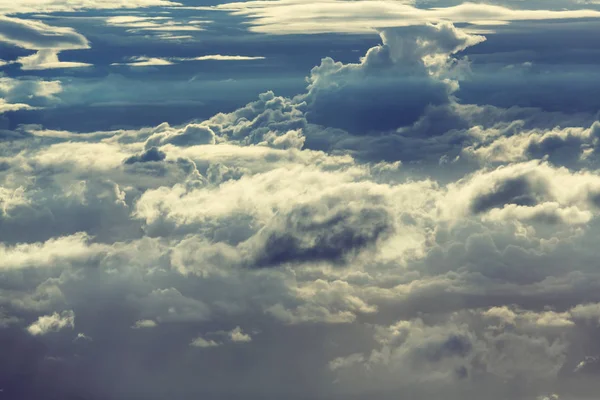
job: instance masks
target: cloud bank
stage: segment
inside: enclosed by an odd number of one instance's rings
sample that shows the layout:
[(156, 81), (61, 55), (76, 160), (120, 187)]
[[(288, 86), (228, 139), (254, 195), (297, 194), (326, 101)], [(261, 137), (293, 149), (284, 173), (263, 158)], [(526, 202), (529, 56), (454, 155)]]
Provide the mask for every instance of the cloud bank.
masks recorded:
[[(597, 267), (600, 206), (600, 181), (596, 157), (600, 127), (597, 116), (574, 116), (521, 107), (504, 108), (461, 102), (456, 93), (471, 72), (471, 61), (461, 52), (484, 44), (486, 37), (452, 24), (468, 17), (481, 22), (595, 16), (587, 11), (548, 13), (510, 10), (497, 6), (468, 4), (444, 9), (419, 10), (404, 2), (326, 2), (313, 8), (299, 1), (224, 5), (260, 17), (252, 23), (263, 33), (286, 25), (287, 32), (330, 32), (338, 28), (337, 15), (324, 25), (299, 18), (349, 10), (347, 32), (380, 27), (380, 44), (371, 47), (356, 64), (326, 57), (308, 73), (305, 91), (292, 97), (266, 92), (241, 108), (178, 125), (171, 124), (93, 132), (74, 132), (30, 124), (0, 129), (0, 285), (0, 340), (7, 353), (0, 360), (0, 385), (6, 398), (161, 399), (167, 398), (334, 399), (587, 399), (597, 394), (600, 315), (600, 274)], [(46, 55), (45, 62), (23, 62), (23, 67), (57, 62), (52, 52), (87, 47), (87, 39), (73, 30), (6, 18), (14, 33), (3, 40)], [(54, 103), (62, 82), (0, 77), (1, 110), (38, 108)], [(414, 12), (420, 24), (372, 25), (369, 7), (389, 7), (392, 18), (406, 11)], [(208, 55), (194, 60), (253, 60), (260, 57)], [(133, 58), (139, 66), (164, 65), (161, 57)]]

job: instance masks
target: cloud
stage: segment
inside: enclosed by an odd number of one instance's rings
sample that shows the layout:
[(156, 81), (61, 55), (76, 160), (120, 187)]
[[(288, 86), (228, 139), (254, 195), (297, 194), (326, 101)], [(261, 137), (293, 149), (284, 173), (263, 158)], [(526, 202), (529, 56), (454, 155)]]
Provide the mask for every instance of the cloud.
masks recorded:
[(60, 51), (61, 50), (68, 50), (85, 49), (89, 48), (89, 43), (85, 37), (71, 28), (59, 27), (50, 26), (40, 21), (22, 19), (0, 16), (0, 40), (7, 43), (30, 50), (38, 50), (47, 49)]
[(116, 66), (123, 65), (133, 67), (147, 67), (164, 66), (173, 65), (173, 62), (165, 59), (152, 57), (145, 57), (142, 56), (138, 57), (132, 57), (129, 62), (123, 63), (114, 63), (110, 65)]
[(197, 61), (213, 60), (216, 61), (238, 61), (259, 60), (264, 60), (266, 57), (258, 56), (253, 56), (231, 55), (224, 55), (216, 54), (214, 55), (207, 55), (190, 58), (184, 60)]
[(207, 340), (201, 337), (197, 337), (189, 344), (193, 347), (206, 348), (217, 347), (221, 345), (213, 340)]
[(21, 244), (13, 246), (0, 245), (0, 252), (2, 259), (0, 262), (0, 270), (28, 268), (52, 267), (56, 263), (60, 263), (83, 262), (91, 260), (96, 256), (101, 255), (104, 249), (101, 245), (88, 245), (88, 239), (87, 235), (79, 233), (71, 236), (55, 238), (50, 239), (43, 243)]
[(58, 96), (63, 90), (62, 85), (60, 81), (48, 81), (39, 79), (25, 78), (18, 79), (6, 77), (0, 77), (0, 91), (2, 107), (5, 111), (3, 112), (19, 109), (33, 109), (37, 107), (47, 106), (55, 104), (59, 102)]
[[(0, 376), (10, 398), (83, 397), (119, 398), (125, 393), (144, 398), (227, 396), (266, 399), (288, 397), (345, 399), (360, 398), (533, 399), (551, 392), (595, 396), (600, 312), (600, 277), (596, 268), (600, 182), (594, 163), (597, 123), (560, 113), (459, 103), (455, 88), (469, 73), (469, 62), (458, 54), (484, 38), (444, 22), (381, 31), (381, 44), (372, 47), (358, 64), (325, 60), (310, 73), (307, 91), (291, 98), (267, 92), (241, 108), (185, 123), (93, 132), (74, 132), (31, 125), (3, 129), (0, 146), (0, 338), (8, 353), (0, 361)], [(6, 104), (42, 107), (55, 104), (63, 85), (52, 81), (4, 78), (0, 85)], [(365, 129), (343, 129), (338, 122), (354, 118), (365, 121)], [(371, 109), (390, 119), (369, 118), (362, 108), (375, 98)], [(334, 112), (317, 115), (322, 105), (339, 107)], [(413, 88), (423, 94), (423, 103), (415, 102)]]
[(248, 343), (252, 341), (252, 337), (248, 334), (244, 333), (240, 327), (238, 326), (228, 333), (232, 342), (239, 343)]
[(90, 44), (86, 38), (71, 28), (50, 26), (40, 21), (7, 17), (0, 14), (0, 41), (12, 45), (26, 49), (36, 51), (36, 53), (29, 56), (20, 57), (14, 62), (21, 64), (23, 70), (35, 70), (61, 68), (87, 67), (89, 64), (74, 62), (60, 62), (58, 56), (61, 51), (70, 50), (90, 49)]
[(116, 66), (144, 67), (163, 66), (175, 65), (176, 63), (198, 61), (241, 61), (264, 60), (266, 57), (254, 56), (224, 55), (204, 55), (206, 56), (190, 57), (186, 58), (178, 57), (166, 58), (141, 56), (129, 58), (128, 62), (110, 64)]
[(383, 30), (380, 34), (382, 44), (370, 49), (359, 64), (343, 64), (330, 58), (323, 59), (320, 66), (313, 68), (309, 79), (308, 92), (305, 99), (309, 107), (307, 117), (312, 122), (356, 132), (381, 131), (395, 129), (415, 123), (429, 106), (449, 104), (452, 100), (451, 95), (458, 87), (458, 83), (454, 77), (459, 69), (468, 68), (468, 64), (453, 57), (455, 53), (484, 41), (485, 37), (468, 34), (446, 23)]
[(116, 16), (105, 19), (108, 26), (112, 26), (126, 28), (128, 32), (179, 32), (202, 31), (203, 29), (200, 25), (204, 22), (194, 21), (183, 23), (178, 22), (169, 17), (162, 16), (158, 17), (126, 16)]
[(21, 103), (7, 103), (5, 99), (0, 99), (0, 114), (13, 111), (24, 110), (30, 110), (35, 108), (27, 104)]
[(321, 199), (315, 204), (301, 204), (282, 215), (275, 216), (272, 221), (259, 232), (254, 243), (248, 245), (256, 248), (256, 255), (252, 257), (252, 264), (261, 267), (277, 266), (289, 262), (313, 262), (326, 261), (334, 263), (343, 263), (349, 257), (373, 246), (393, 232), (394, 228), (391, 217), (385, 208), (370, 207), (362, 204), (353, 205), (342, 197), (331, 196), (330, 198)]
[(74, 329), (75, 314), (71, 311), (65, 311), (60, 314), (56, 313), (39, 317), (37, 321), (27, 327), (27, 331), (34, 336), (40, 336), (45, 335), (51, 332), (57, 332), (66, 328)]
[(596, 175), (584, 172), (572, 173), (565, 168), (555, 168), (544, 162), (532, 161), (498, 168), (488, 173), (481, 171), (464, 181), (464, 185), (451, 185), (449, 197), (458, 196), (451, 203), (448, 213), (455, 214), (460, 203), (468, 207), (465, 212), (475, 214), (485, 214), (493, 220), (501, 220), (513, 218), (552, 223), (580, 224), (589, 222), (595, 212), (594, 197), (600, 183)]
[(440, 22), (462, 23), (492, 26), (513, 21), (588, 18), (599, 18), (600, 12), (593, 10), (567, 10), (553, 11), (541, 9), (537, 10), (513, 9), (495, 5), (469, 2), (447, 7), (417, 8), (411, 2), (397, 1), (354, 1), (332, 0), (316, 2), (307, 0), (298, 1), (280, 0), (267, 2), (261, 1), (252, 1), (221, 4), (214, 8), (247, 17), (251, 20), (251, 31), (276, 35), (289, 34), (346, 33), (362, 33), (373, 32), (378, 29), (406, 26), (415, 26)]
[(166, 0), (116, 0), (100, 1), (78, 0), (73, 1), (69, 0), (23, 0), (18, 2), (14, 2), (7, 0), (0, 1), (0, 12), (9, 14), (16, 13), (35, 13), (66, 12), (89, 9), (106, 9), (135, 8), (161, 6), (174, 6), (179, 3)]
[(32, 55), (18, 58), (15, 62), (21, 64), (21, 70), (38, 70), (64, 68), (81, 68), (93, 66), (89, 63), (71, 62), (61, 62), (58, 58), (58, 51), (50, 49), (48, 50), (41, 50)]
[(128, 158), (123, 162), (126, 164), (130, 164), (152, 162), (158, 162), (163, 161), (166, 157), (166, 153), (162, 152), (162, 151), (155, 147), (151, 147), (151, 148), (138, 155), (132, 156)]
[(135, 322), (135, 324), (131, 327), (134, 329), (143, 329), (154, 328), (159, 325), (154, 321), (152, 320), (139, 320)]
[[(389, 326), (374, 326), (375, 349), (367, 354), (355, 354), (333, 360), (329, 366), (350, 389), (373, 384), (368, 381), (371, 375), (378, 376), (378, 386), (384, 390), (410, 390), (413, 385), (449, 385), (449, 394), (460, 393), (466, 382), (475, 379), (489, 379), (494, 376), (511, 380), (524, 373), (531, 379), (555, 378), (565, 360), (568, 347), (563, 339), (555, 338), (548, 332), (544, 333), (545, 326), (523, 333), (519, 322), (510, 330), (493, 326), (481, 327), (476, 321), (482, 314), (478, 311), (470, 313), (457, 313), (448, 320), (431, 325), (420, 319), (403, 320)], [(484, 316), (498, 312), (493, 309), (483, 312)]]
[(549, 130), (536, 129), (532, 130), (521, 130), (514, 134), (509, 134), (499, 130), (490, 130), (484, 133), (485, 137), (478, 143), (464, 149), (465, 155), (478, 158), (485, 162), (513, 162), (536, 158), (540, 159), (545, 158), (554, 163), (567, 166), (584, 165), (594, 159), (593, 155), (596, 154), (597, 138), (600, 132), (600, 126), (598, 122), (594, 122), (589, 128), (571, 127), (562, 129), (556, 128)]
[(156, 289), (147, 295), (133, 300), (139, 304), (142, 318), (153, 317), (158, 323), (179, 322), (200, 321), (208, 319), (210, 314), (210, 309), (201, 301), (184, 296), (176, 288), (170, 288), (166, 289)]

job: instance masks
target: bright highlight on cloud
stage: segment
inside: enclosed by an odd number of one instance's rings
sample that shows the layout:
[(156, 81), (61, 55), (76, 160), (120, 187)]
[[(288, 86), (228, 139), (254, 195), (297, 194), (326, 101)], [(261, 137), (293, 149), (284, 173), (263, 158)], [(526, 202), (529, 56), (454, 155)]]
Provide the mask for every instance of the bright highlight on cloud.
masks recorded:
[(266, 57), (254, 56), (224, 55), (220, 55), (209, 55), (185, 58), (178, 57), (166, 59), (167, 58), (148, 57), (142, 56), (129, 58), (128, 62), (120, 63), (112, 63), (113, 66), (147, 67), (168, 66), (183, 62), (200, 61), (241, 61), (264, 60)]

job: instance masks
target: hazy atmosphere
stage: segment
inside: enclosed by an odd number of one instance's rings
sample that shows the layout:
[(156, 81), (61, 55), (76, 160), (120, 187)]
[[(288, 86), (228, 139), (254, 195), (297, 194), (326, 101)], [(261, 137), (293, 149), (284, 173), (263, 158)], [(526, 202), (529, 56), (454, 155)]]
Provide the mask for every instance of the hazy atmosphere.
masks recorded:
[(257, 0), (234, 2), (209, 0), (0, 0), (0, 400), (596, 400), (600, 387), (600, 0)]

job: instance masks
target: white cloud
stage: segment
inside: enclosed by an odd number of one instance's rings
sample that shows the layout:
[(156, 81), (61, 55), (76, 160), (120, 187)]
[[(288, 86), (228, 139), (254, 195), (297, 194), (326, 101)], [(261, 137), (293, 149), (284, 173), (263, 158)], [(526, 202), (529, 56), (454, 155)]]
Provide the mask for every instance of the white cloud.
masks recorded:
[(88, 262), (95, 257), (100, 255), (107, 249), (99, 244), (88, 244), (89, 238), (86, 234), (79, 233), (74, 235), (49, 239), (49, 240), (43, 243), (19, 244), (11, 247), (0, 243), (0, 270), (4, 270), (28, 268), (50, 268), (65, 263), (67, 264), (81, 262)]
[(71, 0), (19, 0), (18, 2), (7, 0), (0, 0), (0, 13), (44, 13), (66, 11), (73, 11), (89, 9), (122, 9), (161, 6), (174, 6), (179, 4), (176, 2), (165, 0)]
[(527, 220), (553, 223), (558, 222), (569, 224), (584, 224), (590, 221), (597, 212), (593, 199), (600, 189), (600, 180), (596, 174), (583, 171), (575, 174), (565, 168), (556, 168), (545, 162), (531, 161), (503, 166), (491, 171), (480, 170), (471, 176), (450, 185), (446, 205), (442, 206), (449, 217), (470, 214), (480, 214), (491, 220)]
[[(453, 68), (455, 53), (484, 39), (447, 24), (382, 31), (384, 43), (371, 49), (363, 61), (352, 65), (327, 61), (312, 71), (309, 92), (292, 99), (268, 93), (235, 111), (180, 126), (161, 126), (90, 133), (46, 130), (42, 126), (25, 126), (8, 133), (19, 139), (0, 141), (0, 325), (11, 325), (2, 333), (8, 353), (0, 363), (3, 372), (15, 366), (9, 363), (27, 346), (29, 356), (19, 358), (37, 367), (48, 360), (11, 328), (31, 320), (31, 313), (47, 314), (27, 328), (33, 336), (74, 327), (74, 313), (59, 310), (77, 310), (78, 327), (96, 340), (85, 347), (79, 334), (73, 345), (73, 332), (59, 332), (56, 343), (45, 344), (69, 368), (74, 364), (78, 371), (56, 369), (60, 384), (69, 389), (72, 376), (126, 376), (124, 387), (149, 398), (163, 390), (165, 378), (179, 396), (178, 389), (218, 392), (234, 381), (246, 394), (257, 394), (256, 378), (276, 375), (271, 386), (276, 393), (305, 392), (296, 384), (298, 373), (315, 383), (315, 392), (331, 391), (338, 399), (349, 393), (406, 393), (422, 398), (532, 399), (539, 395), (539, 387), (569, 387), (572, 372), (585, 354), (591, 354), (599, 319), (598, 292), (600, 279), (596, 270), (600, 182), (596, 170), (541, 160), (519, 140), (540, 144), (553, 135), (576, 149), (576, 159), (585, 150), (593, 149), (598, 124), (552, 130), (521, 130), (517, 121), (510, 129), (503, 127), (504, 118), (535, 112), (539, 120), (547, 115), (531, 110), (520, 111), (456, 104), (444, 80)], [(418, 131), (420, 121), (401, 130), (351, 133), (309, 123), (310, 102), (319, 91), (334, 90), (349, 82), (369, 88), (370, 80), (385, 75), (393, 92), (406, 76), (441, 85), (446, 103), (423, 111), (429, 117), (444, 115), (441, 110), (468, 123), (442, 135), (459, 157), (440, 165), (436, 124)], [(63, 89), (59, 83), (0, 79), (0, 89), (10, 104), (44, 105)], [(356, 139), (368, 151), (373, 139), (403, 139), (407, 149), (388, 146), (392, 156), (389, 162), (373, 147), (375, 156), (368, 158), (347, 143)], [(477, 149), (518, 147), (514, 154), (494, 158)], [(576, 373), (595, 390), (595, 381), (585, 375), (594, 366), (590, 359)], [(336, 141), (335, 152), (315, 150), (320, 141)], [(404, 160), (407, 151), (425, 153), (418, 163)], [(343, 97), (335, 104), (349, 118)], [(518, 394), (492, 390), (496, 388), (519, 388)], [(190, 347), (217, 348), (215, 351), (190, 351)], [(86, 347), (95, 348), (91, 363)], [(101, 389), (114, 394), (112, 384)], [(501, 147), (499, 140), (516, 141)]]
[(195, 21), (181, 22), (175, 21), (170, 17), (163, 16), (157, 17), (133, 16), (115, 16), (106, 19), (106, 25), (127, 28), (127, 32), (179, 32), (202, 31), (203, 29), (201, 25), (205, 23), (205, 21)]
[(59, 101), (57, 97), (62, 91), (62, 84), (58, 81), (47, 81), (36, 79), (18, 79), (6, 77), (0, 77), (0, 107), (0, 113), (24, 109), (28, 110), (50, 105), (55, 104)]
[(363, 33), (392, 27), (422, 25), (428, 23), (434, 23), (443, 21), (481, 25), (496, 25), (500, 23), (523, 20), (569, 19), (574, 18), (600, 18), (600, 12), (592, 10), (565, 10), (561, 11), (513, 9), (484, 3), (465, 3), (448, 7), (426, 8), (418, 8), (407, 2), (388, 0), (379, 1), (363, 0), (356, 1), (334, 0), (321, 1), (307, 0), (278, 0), (274, 1), (252, 1), (222, 4), (214, 8), (250, 18), (251, 31), (278, 35), (285, 34), (347, 33)]
[(30, 110), (36, 108), (27, 104), (21, 103), (7, 103), (5, 99), (0, 99), (0, 114), (13, 111), (24, 110)]
[(231, 331), (229, 332), (229, 336), (232, 342), (239, 343), (247, 343), (252, 341), (252, 337), (248, 334), (244, 333), (240, 327), (238, 326)]
[(51, 332), (57, 332), (64, 329), (69, 328), (73, 329), (75, 325), (75, 314), (71, 311), (64, 311), (60, 314), (55, 312), (51, 315), (40, 316), (37, 321), (27, 327), (27, 331), (34, 336), (38, 336), (45, 335)]
[(116, 66), (120, 66), (120, 65), (132, 67), (147, 67), (164, 66), (173, 65), (172, 61), (166, 59), (154, 57), (148, 57), (141, 56), (135, 57), (130, 58), (130, 61), (123, 63), (114, 63), (110, 65)]
[(83, 333), (78, 333), (74, 341), (78, 341), (93, 342), (93, 340), (92, 338), (88, 336)]
[(58, 57), (58, 51), (50, 49), (48, 50), (41, 50), (30, 56), (19, 57), (15, 62), (21, 64), (21, 70), (41, 70), (48, 69), (71, 68), (79, 68), (90, 67), (92, 64), (76, 62), (61, 62)]
[(135, 322), (135, 324), (131, 327), (134, 329), (142, 329), (153, 328), (159, 325), (153, 320), (139, 320)]
[(216, 54), (212, 55), (207, 55), (189, 58), (183, 60), (196, 61), (214, 60), (217, 61), (235, 61), (258, 60), (264, 60), (266, 57), (258, 56), (252, 56), (230, 55), (225, 55)]
[(21, 64), (24, 70), (34, 70), (58, 68), (68, 68), (89, 66), (88, 64), (73, 62), (60, 62), (58, 56), (61, 51), (87, 49), (91, 46), (86, 38), (71, 28), (50, 26), (40, 21), (7, 17), (0, 14), (0, 41), (29, 50), (38, 51), (35, 54), (18, 58), (15, 62)]
[(196, 337), (190, 344), (190, 346), (201, 348), (208, 348), (217, 347), (221, 345), (221, 344), (216, 342), (213, 340), (207, 340), (201, 337)]
[(254, 56), (224, 55), (205, 55), (207, 56), (202, 56), (187, 58), (176, 57), (170, 58), (151, 57), (141, 56), (133, 57), (129, 58), (127, 62), (110, 64), (116, 66), (144, 67), (165, 66), (173, 65), (180, 62), (205, 61), (211, 60), (212, 61), (239, 61), (262, 60), (266, 57)]
[(37, 50), (50, 49), (58, 51), (67, 50), (85, 49), (89, 48), (89, 43), (85, 37), (71, 28), (50, 26), (40, 21), (13, 18), (0, 15), (0, 41), (30, 50)]

